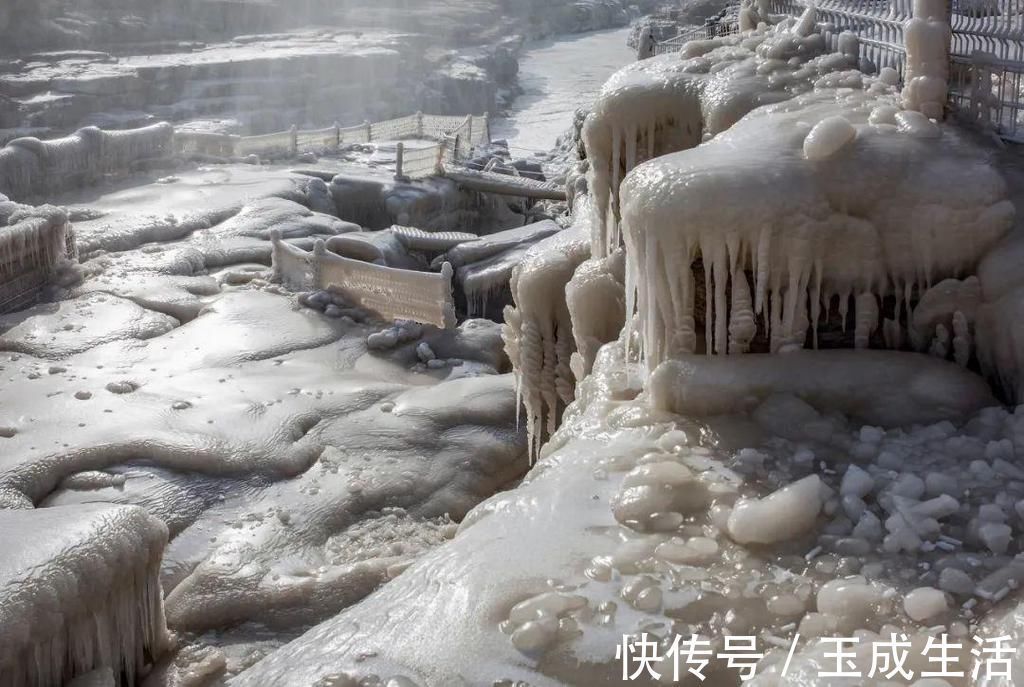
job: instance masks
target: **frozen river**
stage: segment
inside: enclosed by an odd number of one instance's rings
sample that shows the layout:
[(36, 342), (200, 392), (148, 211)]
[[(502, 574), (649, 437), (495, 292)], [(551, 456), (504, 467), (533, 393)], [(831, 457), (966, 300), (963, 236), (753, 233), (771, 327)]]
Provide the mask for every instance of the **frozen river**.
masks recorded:
[(525, 93), (517, 98), (506, 118), (497, 119), (491, 128), (494, 139), (508, 139), (514, 156), (526, 157), (536, 151), (547, 151), (553, 147), (557, 138), (569, 128), (576, 108), (590, 105), (609, 76), (622, 67), (635, 60), (635, 54), (626, 44), (629, 28), (560, 37), (527, 46), (520, 61), (520, 83)]

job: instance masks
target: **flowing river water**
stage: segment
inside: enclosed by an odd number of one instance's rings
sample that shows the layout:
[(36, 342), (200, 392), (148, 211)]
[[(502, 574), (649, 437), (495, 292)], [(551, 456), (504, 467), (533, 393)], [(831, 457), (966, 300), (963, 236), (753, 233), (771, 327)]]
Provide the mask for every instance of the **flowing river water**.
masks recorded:
[(513, 157), (529, 157), (535, 152), (545, 152), (554, 147), (557, 138), (570, 128), (576, 108), (590, 106), (607, 79), (615, 72), (636, 59), (635, 52), (626, 45), (629, 28), (575, 35), (561, 36), (554, 39), (527, 45), (520, 60), (519, 82), (524, 92), (514, 102), (505, 117), (496, 119), (492, 124), (492, 138), (508, 140)]

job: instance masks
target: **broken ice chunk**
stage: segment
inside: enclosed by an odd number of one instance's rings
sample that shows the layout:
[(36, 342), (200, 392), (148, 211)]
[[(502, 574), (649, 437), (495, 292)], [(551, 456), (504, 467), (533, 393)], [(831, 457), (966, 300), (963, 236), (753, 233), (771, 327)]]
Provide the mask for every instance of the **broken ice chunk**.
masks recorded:
[(741, 499), (734, 508), (728, 519), (728, 532), (735, 541), (744, 544), (770, 544), (788, 539), (811, 528), (815, 523), (822, 507), (822, 483), (818, 475), (812, 475), (775, 492), (762, 499)]

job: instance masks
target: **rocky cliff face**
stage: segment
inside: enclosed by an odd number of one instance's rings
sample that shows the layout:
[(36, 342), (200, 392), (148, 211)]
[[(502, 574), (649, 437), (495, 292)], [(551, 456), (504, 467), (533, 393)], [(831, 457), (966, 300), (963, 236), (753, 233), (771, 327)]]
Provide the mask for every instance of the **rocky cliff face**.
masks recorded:
[(522, 39), (625, 25), (630, 17), (625, 0), (263, 0), (8, 0), (0, 4), (0, 50), (11, 53), (0, 61), (0, 142), (22, 135), (51, 136), (91, 124), (111, 128), (142, 125), (158, 119), (256, 134), (298, 126), (326, 126), (336, 121), (343, 125), (407, 114), (419, 110), (440, 114), (480, 113), (497, 110), (496, 95), (514, 84)]

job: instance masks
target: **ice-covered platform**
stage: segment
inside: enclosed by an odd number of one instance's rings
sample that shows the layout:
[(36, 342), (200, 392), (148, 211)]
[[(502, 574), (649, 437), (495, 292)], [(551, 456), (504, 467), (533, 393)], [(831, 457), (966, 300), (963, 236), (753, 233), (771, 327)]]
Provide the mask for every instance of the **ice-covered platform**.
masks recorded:
[(161, 556), (167, 541), (167, 528), (162, 522), (139, 507), (92, 504), (32, 510), (0, 511), (0, 618), (0, 684), (12, 687), (60, 687), (72, 678), (102, 667), (112, 668), (122, 684), (133, 684), (141, 668), (161, 655), (167, 639), (159, 572)]

